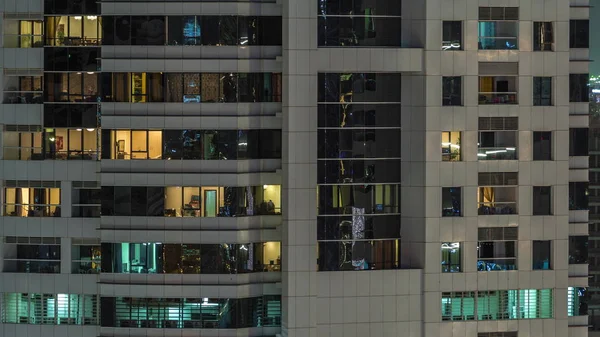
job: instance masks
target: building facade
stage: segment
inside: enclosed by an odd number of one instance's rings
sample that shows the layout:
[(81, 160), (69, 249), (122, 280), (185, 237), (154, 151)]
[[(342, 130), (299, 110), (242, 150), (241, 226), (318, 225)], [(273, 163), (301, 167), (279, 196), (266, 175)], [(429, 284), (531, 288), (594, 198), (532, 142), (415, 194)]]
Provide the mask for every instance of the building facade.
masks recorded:
[(588, 284), (587, 247), (588, 226), (589, 2), (585, 0), (460, 1), (316, 0), (182, 1), (2, 0), (2, 123), (0, 261), (0, 336), (251, 336), (320, 337), (353, 336), (470, 337), (587, 336), (588, 323), (586, 296)]

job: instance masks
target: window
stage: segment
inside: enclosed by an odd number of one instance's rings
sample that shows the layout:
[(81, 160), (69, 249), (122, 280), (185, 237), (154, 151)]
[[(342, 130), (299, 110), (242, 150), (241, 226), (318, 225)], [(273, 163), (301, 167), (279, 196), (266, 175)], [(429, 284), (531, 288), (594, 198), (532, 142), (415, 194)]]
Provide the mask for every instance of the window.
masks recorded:
[(280, 242), (260, 242), (258, 243), (234, 244), (173, 244), (151, 243), (102, 243), (102, 250), (103, 254), (102, 265), (102, 270), (109, 273), (178, 274), (239, 274), (255, 272), (262, 272), (281, 271), (281, 253)]
[(588, 197), (589, 193), (588, 190), (589, 182), (569, 182), (569, 210), (589, 210), (588, 203)]
[(42, 150), (43, 152), (42, 143), (42, 132), (38, 129), (39, 127), (29, 131), (15, 131), (21, 128), (21, 126), (13, 126), (5, 125), (5, 129), (3, 133), (3, 160), (38, 160), (43, 159)]
[(552, 106), (552, 77), (533, 77), (533, 106)]
[(476, 292), (443, 292), (441, 301), (442, 321), (454, 320), (458, 321), (469, 320), (475, 320), (475, 304)]
[(45, 16), (45, 24), (46, 46), (95, 46), (101, 44), (102, 34), (102, 17), (94, 15), (85, 15), (81, 16)]
[(264, 215), (281, 215), (281, 204), (280, 185), (263, 185), (261, 186), (235, 187), (203, 186), (199, 187), (181, 187), (177, 186), (163, 187), (150, 187), (102, 186), (102, 207), (101, 212), (103, 216), (155, 216), (178, 217), (220, 217)]
[(461, 266), (461, 244), (458, 242), (445, 242), (441, 244), (441, 259), (442, 271), (443, 273), (460, 272), (462, 271)]
[(399, 47), (402, 41), (401, 34), (401, 6), (399, 2), (375, 2), (361, 5), (357, 2), (350, 2), (337, 4), (322, 2), (318, 8), (318, 47), (361, 47), (365, 46), (388, 47)]
[(110, 154), (110, 159), (121, 159), (125, 160), (138, 159), (162, 159), (162, 150), (163, 146), (162, 135), (162, 131), (130, 130), (112, 130), (110, 133), (110, 137), (112, 146)]
[(553, 160), (552, 145), (552, 132), (547, 132), (533, 131), (533, 160), (536, 161), (541, 160), (546, 161)]
[(533, 29), (533, 51), (552, 51), (553, 49), (554, 36), (553, 31), (553, 22), (534, 22)]
[(461, 132), (456, 132), (446, 131), (442, 132), (441, 136), (442, 142), (441, 140), (442, 161), (461, 161), (461, 144), (460, 146), (461, 138)]
[(569, 264), (588, 264), (588, 236), (569, 236)]
[(552, 215), (552, 201), (551, 186), (533, 186), (533, 215)]
[(570, 20), (570, 33), (569, 38), (570, 44), (570, 48), (589, 48), (589, 20)]
[(498, 172), (496, 173), (479, 173), (477, 198), (479, 215), (501, 215), (518, 214), (517, 204), (518, 186), (518, 174), (513, 172), (507, 173)]
[(73, 188), (71, 194), (72, 211), (71, 214), (72, 217), (100, 217), (102, 193), (100, 187), (85, 187), (86, 183), (75, 184), (78, 182), (73, 182)]
[(101, 327), (134, 328), (195, 329), (235, 329), (255, 327), (281, 327), (281, 295), (267, 295), (259, 297), (228, 299), (229, 298), (145, 298), (101, 297), (103, 315), (101, 323)]
[(552, 269), (552, 241), (532, 241), (532, 259), (533, 263), (532, 268), (534, 270), (548, 270)]
[(60, 265), (61, 253), (60, 238), (48, 237), (5, 237), (4, 272), (21, 273), (60, 273)]
[(461, 89), (462, 91), (461, 82), (461, 77), (442, 77), (443, 93), (443, 97), (442, 106), (458, 106), (462, 105), (462, 98)]
[(318, 271), (339, 271), (396, 269), (399, 265), (400, 240), (353, 240), (349, 236), (349, 240), (327, 241), (328, 242), (318, 241)]
[(518, 49), (519, 25), (518, 27), (519, 13), (519, 7), (479, 7), (479, 21), (478, 25), (479, 37), (479, 50), (495, 50)]
[(588, 315), (588, 301), (589, 297), (588, 293), (587, 288), (583, 287), (568, 287), (567, 292), (567, 311), (569, 317), (574, 316), (583, 316)]
[(522, 289), (520, 290), (501, 290), (469, 292), (456, 292), (442, 293), (442, 301), (441, 306), (442, 316), (442, 320), (496, 320), (519, 319), (528, 319), (553, 318), (553, 289)]
[(589, 74), (569, 74), (569, 78), (570, 102), (589, 102), (589, 89), (588, 85), (589, 81)]
[(378, 184), (369, 186), (359, 185), (318, 185), (318, 215), (326, 215), (351, 214), (354, 212), (359, 212), (364, 215), (375, 214), (398, 214), (400, 205), (400, 190), (401, 186), (397, 184)]
[(12, 293), (4, 293), (2, 296), (2, 323), (48, 325), (98, 325), (99, 304), (97, 295), (59, 294)]
[(517, 270), (517, 251), (518, 227), (497, 227), (495, 228), (478, 228), (478, 243), (477, 250), (478, 254), (477, 271), (494, 271)]
[(99, 129), (93, 128), (58, 129), (46, 128), (44, 134), (44, 150), (46, 159), (61, 160), (99, 160), (98, 151), (100, 150), (98, 144)]
[(589, 128), (569, 128), (569, 135), (570, 136), (569, 143), (569, 156), (588, 156), (589, 154), (588, 150), (589, 140)]
[(516, 76), (479, 76), (479, 105), (498, 104), (518, 104), (517, 95), (517, 87), (518, 81)]
[(463, 50), (462, 39), (462, 21), (443, 21), (442, 44), (442, 50)]
[(4, 25), (3, 48), (34, 48), (43, 47), (43, 21), (21, 20), (13, 20), (6, 18), (4, 21)]
[(478, 160), (514, 160), (518, 159), (518, 117), (479, 117), (478, 150)]
[(445, 217), (458, 216), (462, 216), (461, 209), (462, 200), (460, 187), (446, 187), (442, 189), (442, 216)]
[(4, 190), (4, 216), (29, 217), (60, 217), (60, 188), (52, 188), (32, 187), (28, 188), (16, 187), (6, 187)]
[(4, 81), (4, 89), (3, 104), (42, 104), (44, 101), (42, 88), (44, 83), (43, 76), (16, 76), (8, 74), (5, 74)]
[(96, 274), (101, 272), (101, 247), (100, 242), (95, 239), (73, 239), (71, 256), (72, 262), (72, 268), (71, 273), (76, 274)]
[(45, 102), (59, 102), (82, 103), (82, 102), (93, 103), (97, 102), (98, 92), (98, 73), (92, 72), (75, 72), (69, 73), (64, 72), (60, 73), (46, 73), (44, 79), (45, 91)]

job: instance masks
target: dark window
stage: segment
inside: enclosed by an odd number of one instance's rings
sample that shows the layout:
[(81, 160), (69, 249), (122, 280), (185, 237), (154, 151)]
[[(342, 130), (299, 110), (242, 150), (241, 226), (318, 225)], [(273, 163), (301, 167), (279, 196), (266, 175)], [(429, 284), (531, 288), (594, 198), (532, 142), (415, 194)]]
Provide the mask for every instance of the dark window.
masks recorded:
[(442, 106), (460, 106), (462, 103), (462, 90), (461, 77), (442, 77), (443, 85), (443, 99)]
[(532, 259), (533, 263), (532, 268), (534, 270), (550, 270), (552, 267), (552, 259), (551, 241), (533, 241), (533, 248), (532, 246), (533, 254)]
[(132, 21), (130, 16), (116, 16), (114, 19), (115, 28), (114, 29), (114, 45), (131, 45), (131, 37)]
[(236, 16), (221, 16), (219, 20), (219, 45), (237, 45), (238, 41), (238, 25)]
[(588, 236), (569, 236), (569, 264), (588, 264)]
[(130, 16), (131, 24), (131, 45), (165, 45), (165, 16)]
[(542, 160), (546, 160), (544, 161), (552, 160), (552, 132), (539, 132), (535, 131), (537, 132), (533, 132), (533, 161)]
[(331, 102), (340, 103), (341, 98), (346, 102), (364, 103), (369, 102), (401, 102), (400, 98), (401, 84), (401, 75), (392, 73), (351, 73), (347, 74), (337, 73), (320, 73), (318, 76), (318, 102)]
[(552, 106), (552, 77), (533, 77), (533, 106)]
[(569, 86), (570, 96), (569, 102), (589, 102), (589, 89), (588, 85), (589, 79), (589, 74), (569, 74)]
[(99, 3), (95, 0), (44, 0), (44, 14), (85, 14), (89, 15), (94, 14), (100, 14), (100, 9)]
[(202, 18), (201, 22), (202, 42), (203, 45), (218, 45), (220, 40), (219, 27), (219, 21), (220, 21), (218, 16), (206, 16)]
[(100, 53), (100, 49), (96, 47), (55, 47), (51, 48), (44, 48), (44, 71), (78, 71), (95, 72), (99, 70), (100, 65), (99, 61)]
[(477, 266), (477, 271), (494, 271), (517, 270), (517, 243), (516, 239), (511, 241), (479, 241), (477, 248), (478, 257)]
[(552, 215), (552, 195), (550, 186), (533, 186), (533, 215)]
[(463, 50), (462, 39), (462, 21), (443, 21), (442, 44), (442, 50), (450, 50), (448, 51), (457, 50)]
[(570, 40), (570, 48), (589, 48), (589, 20), (570, 20), (570, 32), (569, 36)]
[(569, 141), (569, 156), (588, 156), (589, 154), (588, 150), (589, 140), (589, 128), (570, 128), (569, 131), (570, 138)]
[(552, 51), (553, 47), (554, 38), (553, 31), (553, 22), (534, 22), (533, 31), (533, 47), (534, 51)]
[(114, 216), (131, 216), (131, 187), (124, 187), (120, 186), (118, 187), (114, 187)]
[(588, 197), (589, 191), (588, 193), (589, 182), (569, 182), (569, 210), (588, 210)]
[(101, 203), (101, 215), (106, 216), (111, 216), (115, 214), (114, 209), (114, 187), (110, 186), (103, 186), (101, 189), (102, 198)]
[[(371, 46), (375, 47), (400, 47), (402, 42), (401, 33), (401, 18), (388, 16), (374, 17), (374, 10), (368, 9), (370, 13), (364, 16), (357, 15), (327, 16), (322, 15), (318, 17), (318, 43), (319, 47), (367, 47)], [(390, 15), (389, 13), (381, 12), (381, 14)]]
[(394, 269), (398, 267), (399, 255), (399, 240), (383, 240), (367, 241), (363, 240), (351, 241), (338, 241), (318, 242), (318, 271), (340, 271), (345, 270), (349, 271), (364, 270), (371, 270)]
[(462, 212), (461, 203), (462, 205), (461, 188), (459, 187), (446, 187), (442, 189), (442, 217), (458, 216), (462, 216)]

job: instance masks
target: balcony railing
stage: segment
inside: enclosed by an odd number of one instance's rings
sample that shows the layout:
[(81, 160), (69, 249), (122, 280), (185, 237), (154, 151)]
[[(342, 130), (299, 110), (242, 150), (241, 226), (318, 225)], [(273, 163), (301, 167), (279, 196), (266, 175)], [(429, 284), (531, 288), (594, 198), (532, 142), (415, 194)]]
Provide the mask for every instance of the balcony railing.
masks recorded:
[(518, 50), (518, 37), (489, 37), (479, 36), (479, 50)]
[(43, 91), (4, 91), (4, 97), (3, 104), (43, 104)]
[(479, 92), (479, 105), (496, 104), (517, 104), (517, 92)]
[(517, 205), (516, 201), (512, 202), (492, 202), (480, 203), (478, 206), (478, 215), (504, 215), (517, 214)]
[(516, 147), (479, 147), (477, 156), (479, 160), (514, 160), (518, 159), (517, 154)]
[(4, 48), (41, 48), (44, 46), (43, 39), (43, 35), (24, 35), (4, 34), (4, 40), (3, 44)]

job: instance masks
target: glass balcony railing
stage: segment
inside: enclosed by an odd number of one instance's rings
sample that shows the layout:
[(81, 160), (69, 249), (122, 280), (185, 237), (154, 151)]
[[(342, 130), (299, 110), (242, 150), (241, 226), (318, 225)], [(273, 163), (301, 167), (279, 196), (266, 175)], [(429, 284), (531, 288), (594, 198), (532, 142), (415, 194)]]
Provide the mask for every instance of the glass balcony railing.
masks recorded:
[(479, 92), (479, 105), (498, 104), (517, 104), (517, 92)]
[(502, 202), (480, 203), (478, 206), (478, 215), (502, 215), (517, 214), (517, 205), (516, 201), (512, 202)]
[(60, 206), (56, 205), (42, 205), (20, 204), (4, 204), (4, 216), (23, 217), (60, 217)]
[(479, 36), (479, 50), (518, 50), (518, 37), (491, 37)]
[(3, 104), (43, 104), (43, 91), (4, 91), (4, 95)]
[(12, 147), (4, 147), (3, 154), (3, 160), (43, 160), (42, 148)]
[(517, 269), (516, 258), (498, 258), (496, 259), (481, 259), (477, 261), (477, 271), (496, 271), (515, 270)]
[(41, 48), (44, 46), (43, 39), (43, 35), (22, 35), (8, 34), (4, 34), (3, 38), (3, 48)]
[(478, 148), (478, 153), (477, 155), (479, 160), (514, 160), (518, 159), (516, 148), (516, 147), (482, 147)]

